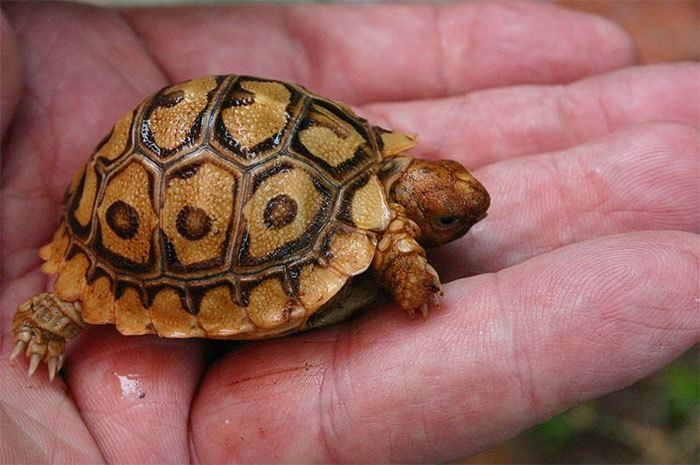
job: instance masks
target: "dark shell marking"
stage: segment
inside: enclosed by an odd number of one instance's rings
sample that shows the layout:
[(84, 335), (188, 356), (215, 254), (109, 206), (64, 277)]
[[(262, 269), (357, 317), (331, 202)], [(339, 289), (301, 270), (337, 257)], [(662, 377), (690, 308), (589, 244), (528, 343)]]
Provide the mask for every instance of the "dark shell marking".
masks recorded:
[(187, 239), (193, 241), (201, 239), (207, 235), (211, 229), (211, 219), (209, 216), (203, 209), (187, 205), (188, 206), (183, 207), (178, 214), (176, 222), (178, 232)]
[(269, 200), (264, 212), (264, 222), (267, 227), (271, 229), (279, 229), (289, 224), (296, 218), (297, 212), (297, 202), (289, 196), (285, 194), (280, 194)]
[(106, 220), (111, 229), (122, 239), (130, 239), (134, 237), (138, 231), (139, 221), (139, 215), (135, 208), (128, 204), (120, 200), (110, 205), (106, 212)]

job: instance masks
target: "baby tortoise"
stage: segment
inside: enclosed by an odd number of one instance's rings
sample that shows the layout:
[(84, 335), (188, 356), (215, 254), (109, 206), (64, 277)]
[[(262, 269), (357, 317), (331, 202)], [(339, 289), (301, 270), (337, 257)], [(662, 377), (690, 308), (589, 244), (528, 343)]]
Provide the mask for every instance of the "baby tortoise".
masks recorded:
[(485, 216), (490, 200), (486, 189), (457, 162), (414, 159), (404, 152), (415, 145), (415, 137), (370, 126), (345, 104), (317, 96), (299, 85), (247, 76), (228, 75), (203, 77), (164, 88), (119, 119), (66, 190), (60, 223), (51, 243), (40, 249), (44, 273), (58, 275), (51, 293), (40, 293), (20, 305), (14, 318), (14, 357), (24, 350), (30, 359), (30, 376), (42, 360), (47, 363), (51, 380), (63, 365), (65, 341), (92, 324), (114, 324), (123, 335), (155, 334), (165, 337), (192, 337), (250, 339), (273, 337), (342, 320), (373, 299), (373, 290), (381, 286), (412, 316), (417, 309), (424, 314), (442, 291), (438, 275), (427, 262), (423, 246), (436, 246), (459, 238)]

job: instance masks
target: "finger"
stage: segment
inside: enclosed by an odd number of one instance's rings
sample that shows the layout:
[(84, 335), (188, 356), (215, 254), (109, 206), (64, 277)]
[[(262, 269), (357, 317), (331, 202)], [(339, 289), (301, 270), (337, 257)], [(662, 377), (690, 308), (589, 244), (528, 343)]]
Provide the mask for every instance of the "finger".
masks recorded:
[(361, 107), (360, 112), (372, 122), (394, 130), (419, 134), (419, 143), (414, 153), (419, 156), (437, 156), (459, 160), (472, 169), (506, 158), (563, 149), (579, 144), (632, 124), (661, 120), (683, 122), (700, 128), (700, 104), (688, 96), (700, 95), (700, 66), (696, 63), (681, 63), (627, 68), (601, 75), (590, 77), (565, 86), (522, 86), (481, 91), (462, 96), (436, 100), (399, 103), (383, 103)]
[(6, 130), (13, 117), (22, 89), (22, 68), (13, 31), (4, 14), (0, 13), (0, 41), (3, 45), (0, 49), (0, 63), (2, 63), (2, 79), (0, 79), (0, 137), (4, 136)]
[(274, 343), (257, 343), (227, 356), (208, 374), (192, 409), (193, 448), (201, 462), (423, 462), (446, 461), (471, 454), (503, 440), (573, 404), (622, 388), (658, 369), (698, 341), (700, 322), (696, 301), (700, 240), (689, 233), (654, 232), (607, 237), (561, 249), (492, 275), (485, 275), (446, 285), (444, 305), (424, 323), (409, 322), (401, 312), (378, 312), (340, 327)]
[(69, 386), (84, 420), (109, 463), (137, 463), (141, 464), (188, 463), (190, 459), (188, 444), (188, 423), (190, 404), (206, 363), (206, 354), (201, 341), (164, 339), (151, 336), (137, 337), (123, 337), (112, 328), (95, 328), (81, 338), (68, 355), (67, 377)]
[(508, 160), (485, 167), (476, 174), (490, 192), (492, 203), (487, 218), (473, 228), (463, 239), (431, 251), (431, 261), (439, 271), (443, 282), (473, 274), (499, 270), (568, 244), (604, 235), (633, 231), (669, 229), (700, 232), (700, 194), (697, 183), (700, 154), (700, 139), (696, 128), (675, 123), (650, 123), (624, 129), (599, 140), (563, 151)]
[(60, 203), (67, 184), (117, 119), (138, 103), (143, 93), (163, 85), (165, 81), (124, 22), (114, 13), (85, 6), (61, 3), (10, 3), (3, 6), (22, 46), (22, 54), (25, 71), (25, 94), (3, 148), (3, 168), (1, 178), (3, 208), (1, 212), (3, 262), (14, 270), (4, 278), (19, 276), (30, 266), (38, 264), (35, 250), (49, 240), (59, 215)]
[[(0, 449), (0, 463), (7, 464), (34, 463), (102, 463), (102, 456), (89, 431), (83, 423), (79, 412), (59, 376), (50, 384), (45, 369), (41, 368), (31, 378), (27, 377), (27, 366), (21, 356), (10, 362), (9, 356), (14, 344), (13, 339), (6, 334), (12, 326), (10, 311), (3, 311), (1, 315), (4, 333), (0, 334), (1, 349), (0, 354), (0, 426), (3, 445)], [(4, 288), (0, 300), (0, 309), (16, 309), (16, 296), (24, 297), (42, 285), (45, 280), (37, 270), (22, 280), (15, 280), (11, 283), (4, 282)]]
[(637, 58), (635, 46), (628, 35), (617, 25), (599, 17), (543, 4), (466, 3), (446, 5), (338, 5), (244, 6), (208, 8), (136, 9), (123, 12), (133, 26), (144, 37), (149, 48), (174, 82), (202, 74), (230, 73), (259, 75), (297, 82), (324, 95), (354, 103), (425, 98), (459, 94), (468, 90), (519, 83), (547, 83), (568, 82), (587, 75), (632, 64)]
[[(50, 237), (58, 215), (61, 193), (70, 178), (118, 117), (133, 107), (142, 97), (165, 84), (165, 80), (124, 21), (113, 12), (72, 4), (7, 4), (8, 15), (20, 39), (27, 72), (27, 97), (22, 103), (6, 147), (2, 184), (3, 207), (2, 216), (3, 232), (3, 306), (5, 335), (12, 327), (7, 322), (19, 302), (42, 289), (45, 281), (37, 270), (36, 248)], [(153, 343), (153, 338), (120, 338), (121, 352), (108, 345), (113, 333), (102, 333), (102, 337), (88, 333), (78, 340), (77, 349), (69, 352), (66, 370), (73, 397), (99, 447), (110, 461), (141, 463), (152, 461), (161, 463), (170, 458), (177, 463), (189, 460), (186, 441), (176, 445), (157, 436), (161, 432), (170, 440), (185, 441), (188, 406), (206, 354), (200, 345), (171, 341), (181, 349), (169, 348), (166, 343)], [(134, 383), (144, 386), (147, 398), (122, 397), (122, 382), (128, 388), (132, 374), (141, 376), (143, 366), (164, 380), (178, 384), (178, 389), (165, 384), (158, 390), (151, 378), (138, 378)], [(109, 358), (89, 359), (94, 347), (104, 344)], [(138, 418), (139, 426), (127, 431), (116, 425), (118, 419), (125, 423), (132, 417)], [(30, 406), (31, 415), (46, 415), (47, 404), (37, 403)], [(10, 292), (8, 283), (22, 292)], [(146, 423), (151, 428), (148, 436), (144, 431)], [(80, 371), (83, 365), (96, 371)], [(152, 442), (145, 445), (145, 436)]]
[[(142, 48), (138, 39), (120, 17), (114, 12), (82, 5), (63, 3), (9, 3), (3, 6), (21, 44), (25, 76), (26, 95), (17, 115), (16, 130), (6, 148), (7, 153), (12, 156), (4, 170), (13, 176), (4, 176), (3, 182), (18, 185), (36, 185), (28, 182), (40, 174), (55, 191), (55, 198), (60, 199), (67, 182), (85, 161), (96, 145), (109, 131), (116, 120), (135, 106), (143, 97), (166, 84), (165, 79)], [(34, 164), (41, 168), (30, 174), (17, 176), (14, 170)]]

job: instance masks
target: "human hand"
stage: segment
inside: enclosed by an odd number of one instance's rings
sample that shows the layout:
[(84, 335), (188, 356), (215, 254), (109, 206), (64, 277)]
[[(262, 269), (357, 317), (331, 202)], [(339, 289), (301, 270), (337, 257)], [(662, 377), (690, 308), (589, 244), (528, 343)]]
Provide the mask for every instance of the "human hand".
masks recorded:
[[(637, 55), (627, 35), (604, 20), (542, 4), (476, 4), (437, 6), (261, 6), (130, 10), (120, 13), (73, 4), (2, 4), (10, 22), (2, 22), (2, 291), (1, 422), (3, 463), (77, 462), (162, 463), (251, 461), (256, 462), (438, 462), (478, 452), (574, 404), (628, 385), (663, 366), (698, 340), (699, 154), (698, 64), (633, 67)], [(111, 327), (92, 328), (70, 345), (63, 379), (48, 383), (44, 373), (28, 379), (24, 360), (6, 361), (12, 348), (11, 319), (18, 303), (47, 286), (36, 251), (52, 237), (64, 187), (113, 122), (141, 99), (170, 82), (213, 73), (252, 74), (298, 82), (319, 93), (351, 103), (374, 124), (420, 135), (417, 155), (456, 159), (475, 172), (493, 196), (489, 216), (461, 240), (432, 252), (432, 260), (446, 284), (442, 306), (425, 321), (411, 321), (395, 307), (379, 308), (347, 323), (289, 338), (244, 344), (121, 336)]]

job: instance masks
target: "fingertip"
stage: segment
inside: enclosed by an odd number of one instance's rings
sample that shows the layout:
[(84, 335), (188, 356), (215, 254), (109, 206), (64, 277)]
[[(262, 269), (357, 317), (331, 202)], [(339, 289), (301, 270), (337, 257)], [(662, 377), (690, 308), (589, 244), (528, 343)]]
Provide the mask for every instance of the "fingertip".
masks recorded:
[(187, 443), (189, 408), (207, 362), (207, 350), (202, 341), (161, 338), (153, 336), (122, 336), (111, 326), (96, 326), (85, 332), (70, 346), (66, 368), (66, 379), (74, 400), (104, 457), (111, 462), (130, 463), (189, 463), (189, 452)]
[(601, 56), (610, 58), (609, 69), (634, 65), (640, 63), (641, 59), (641, 55), (636, 42), (630, 33), (620, 24), (612, 20), (605, 17), (588, 13), (578, 12), (575, 14), (585, 15), (589, 17), (591, 26), (595, 33), (596, 40), (594, 44), (597, 48), (602, 45), (604, 48), (607, 43), (608, 48), (599, 50)]
[(443, 42), (451, 44), (445, 49), (444, 72), (448, 79), (458, 80), (461, 84), (451, 86), (455, 93), (471, 90), (522, 84), (554, 84), (567, 83), (589, 76), (631, 65), (640, 60), (636, 45), (631, 37), (619, 24), (600, 16), (541, 2), (487, 2), (476, 4), (445, 5), (440, 16)]
[(333, 461), (324, 453), (317, 440), (319, 429), (319, 393), (325, 372), (325, 360), (334, 342), (305, 340), (294, 338), (247, 343), (222, 358), (207, 373), (193, 401), (190, 414), (191, 448), (203, 463), (239, 462), (248, 463), (269, 463), (292, 462), (308, 463)]
[[(550, 8), (551, 12), (548, 16), (552, 26), (552, 39), (557, 33), (562, 39), (561, 45), (572, 48), (567, 53), (577, 52), (581, 60), (577, 69), (578, 75), (572, 76), (572, 80), (640, 63), (641, 57), (637, 44), (631, 34), (619, 23), (607, 17), (577, 9), (572, 9), (565, 6), (546, 4), (541, 8)], [(553, 49), (557, 46), (549, 44)]]

